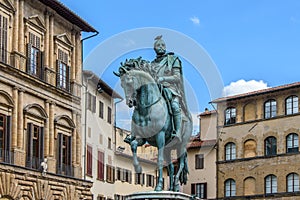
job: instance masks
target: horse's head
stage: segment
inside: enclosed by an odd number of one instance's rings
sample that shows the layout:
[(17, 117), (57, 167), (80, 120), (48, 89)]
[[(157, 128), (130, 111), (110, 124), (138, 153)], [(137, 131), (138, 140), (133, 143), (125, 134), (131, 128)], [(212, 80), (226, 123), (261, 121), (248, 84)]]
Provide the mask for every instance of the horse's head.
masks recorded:
[(134, 76), (134, 70), (133, 70), (130, 68), (126, 67), (126, 65), (121, 65), (120, 69), (119, 67), (119, 72), (114, 72), (115, 75), (121, 78), (121, 85), (124, 91), (126, 100), (126, 104), (130, 107), (132, 107), (136, 105), (136, 90), (138, 89), (137, 82), (137, 77)]
[(149, 72), (149, 62), (145, 61), (140, 56), (139, 58), (126, 60), (124, 64), (121, 61), (121, 65), (119, 68), (118, 72), (113, 72), (116, 76), (120, 77), (121, 81), (121, 85), (124, 91), (126, 100), (126, 104), (130, 107), (136, 106), (137, 101), (137, 90), (142, 86), (140, 85), (146, 84), (152, 81), (153, 83), (153, 80), (150, 75)]

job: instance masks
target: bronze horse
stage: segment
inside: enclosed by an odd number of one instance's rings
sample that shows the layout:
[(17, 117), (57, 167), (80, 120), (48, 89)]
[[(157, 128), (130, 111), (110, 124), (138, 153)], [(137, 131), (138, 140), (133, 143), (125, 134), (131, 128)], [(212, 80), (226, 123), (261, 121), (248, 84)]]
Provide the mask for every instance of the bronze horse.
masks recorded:
[[(118, 73), (114, 72), (121, 80), (121, 85), (124, 90), (126, 100), (126, 104), (130, 107), (134, 107), (132, 118), (131, 129), (132, 140), (129, 141), (133, 155), (133, 163), (136, 173), (141, 173), (142, 170), (137, 157), (137, 147), (141, 146), (147, 142), (151, 145), (157, 147), (158, 151), (157, 165), (158, 169), (158, 178), (155, 191), (161, 191), (163, 188), (163, 170), (164, 164), (166, 164), (169, 176), (169, 191), (179, 191), (179, 182), (182, 184), (186, 184), (188, 171), (186, 146), (189, 141), (192, 131), (192, 121), (190, 117), (183, 115), (182, 119), (181, 140), (180, 144), (172, 144), (171, 132), (172, 130), (172, 119), (168, 111), (167, 103), (163, 96), (160, 88), (149, 72), (149, 63), (139, 58), (137, 59), (131, 59), (123, 64), (122, 62)], [(172, 162), (171, 153), (172, 148), (177, 150), (178, 164), (179, 164), (177, 172), (174, 172), (174, 166)]]

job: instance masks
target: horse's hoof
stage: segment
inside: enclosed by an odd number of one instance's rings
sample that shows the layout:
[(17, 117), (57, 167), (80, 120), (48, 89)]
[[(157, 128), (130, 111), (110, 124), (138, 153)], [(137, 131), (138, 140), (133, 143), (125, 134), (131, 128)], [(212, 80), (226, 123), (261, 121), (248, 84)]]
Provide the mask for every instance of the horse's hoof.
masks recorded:
[(142, 167), (139, 165), (138, 165), (133, 168), (135, 168), (135, 172), (138, 173), (142, 173)]
[(163, 187), (162, 188), (162, 184), (158, 184), (157, 186), (156, 184), (155, 191), (162, 191)]
[(174, 187), (173, 191), (175, 192), (179, 192), (180, 188), (179, 184), (175, 184)]

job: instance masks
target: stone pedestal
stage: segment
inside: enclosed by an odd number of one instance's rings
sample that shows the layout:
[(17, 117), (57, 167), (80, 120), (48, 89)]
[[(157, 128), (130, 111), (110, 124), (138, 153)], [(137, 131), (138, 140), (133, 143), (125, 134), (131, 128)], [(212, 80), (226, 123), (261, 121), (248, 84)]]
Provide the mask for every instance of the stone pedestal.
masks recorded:
[(158, 192), (154, 191), (149, 191), (147, 192), (139, 192), (131, 194), (126, 196), (126, 200), (178, 200), (196, 200), (200, 198), (194, 197), (193, 197), (190, 195), (183, 193), (179, 192), (165, 191)]

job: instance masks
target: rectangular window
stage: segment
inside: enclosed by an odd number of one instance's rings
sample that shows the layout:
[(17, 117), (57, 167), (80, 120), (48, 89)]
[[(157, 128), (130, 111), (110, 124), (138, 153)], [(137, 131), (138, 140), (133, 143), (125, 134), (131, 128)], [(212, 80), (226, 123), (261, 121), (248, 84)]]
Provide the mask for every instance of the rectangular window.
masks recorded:
[(104, 105), (102, 101), (99, 101), (99, 117), (103, 119), (103, 117)]
[(60, 49), (58, 51), (57, 69), (56, 80), (58, 89), (59, 88), (68, 91), (70, 90), (70, 68), (68, 65), (68, 53), (65, 52)]
[(87, 170), (86, 172), (88, 176), (92, 176), (92, 162), (93, 156), (92, 154), (93, 150), (91, 146), (87, 145)]
[(98, 151), (98, 161), (97, 165), (98, 163), (97, 175), (97, 179), (103, 181), (104, 179), (104, 152)]
[(96, 112), (96, 96), (91, 94), (91, 93), (86, 94), (88, 95), (87, 100), (87, 109), (94, 113)]
[(108, 107), (107, 117), (107, 121), (110, 125), (112, 122), (112, 111), (110, 107)]
[(196, 155), (195, 156), (195, 169), (203, 169), (204, 167), (204, 155), (202, 154), (198, 154)]
[(144, 181), (145, 177), (145, 174), (143, 173), (135, 173), (135, 184), (144, 185), (145, 183), (145, 179)]
[(111, 145), (112, 141), (111, 143), (111, 138), (108, 138), (108, 149), (112, 149), (112, 143)]
[(147, 174), (146, 177), (146, 186), (149, 187), (154, 187), (154, 176), (149, 174)]
[(7, 18), (1, 15), (0, 16), (0, 62), (8, 64), (7, 63), (8, 59), (7, 58), (8, 56), (7, 43), (8, 37), (7, 39), (8, 26), (8, 22)]
[(44, 78), (43, 59), (43, 53), (40, 49), (41, 45), (41, 38), (38, 36), (30, 32), (29, 35), (29, 41), (27, 45), (27, 73), (29, 73), (29, 74), (37, 77), (43, 80)]
[(57, 154), (58, 152), (57, 159), (58, 157), (57, 168), (57, 173), (60, 174), (69, 176), (73, 176), (72, 163), (72, 153), (71, 155), (72, 149), (72, 140), (71, 136), (68, 136), (61, 133), (58, 133), (58, 149)]
[(191, 184), (191, 194), (196, 196), (202, 199), (206, 199), (207, 197), (207, 183), (194, 183), (196, 184)]
[(32, 168), (35, 169), (39, 169), (41, 161), (42, 163), (44, 159), (44, 150), (43, 152), (44, 146), (44, 142), (43, 127), (40, 127), (31, 123), (28, 123), (27, 126), (27, 143), (26, 162), (26, 167)]
[(115, 168), (113, 166), (107, 165), (106, 166), (106, 181), (109, 183), (114, 183), (115, 177)]

